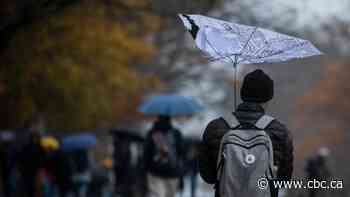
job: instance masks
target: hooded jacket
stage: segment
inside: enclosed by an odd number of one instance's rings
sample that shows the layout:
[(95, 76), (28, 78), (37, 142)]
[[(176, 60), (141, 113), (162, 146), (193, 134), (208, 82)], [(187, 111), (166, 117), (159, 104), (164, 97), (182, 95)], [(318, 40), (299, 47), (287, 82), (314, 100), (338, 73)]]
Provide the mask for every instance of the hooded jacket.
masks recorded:
[[(216, 173), (217, 157), (221, 139), (225, 133), (229, 131), (229, 125), (223, 118), (219, 118), (210, 122), (207, 126), (204, 132), (202, 141), (199, 147), (199, 153), (198, 157), (199, 171), (201, 176), (208, 184), (216, 184)], [(270, 137), (272, 141), (274, 157), (274, 164), (278, 167), (277, 178), (281, 180), (290, 180), (292, 175), (293, 167), (293, 145), (290, 131), (281, 123), (277, 120), (273, 120), (265, 130)], [(234, 113), (243, 128), (252, 124), (255, 124), (257, 120), (265, 114), (264, 110), (260, 104), (244, 102), (238, 106), (237, 110)]]

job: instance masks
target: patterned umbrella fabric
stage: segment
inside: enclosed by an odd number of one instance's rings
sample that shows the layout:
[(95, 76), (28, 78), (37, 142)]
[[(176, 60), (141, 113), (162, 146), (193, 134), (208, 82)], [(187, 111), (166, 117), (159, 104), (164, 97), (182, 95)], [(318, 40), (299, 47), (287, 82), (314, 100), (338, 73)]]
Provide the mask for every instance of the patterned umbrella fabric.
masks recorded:
[[(306, 40), (275, 32), (265, 29), (253, 26), (249, 26), (216, 19), (200, 15), (192, 15), (178, 14), (185, 26), (193, 37), (198, 48), (208, 56), (212, 62), (219, 60), (226, 62), (232, 63), (234, 68), (234, 79), (237, 80), (237, 66), (241, 64), (256, 64), (281, 62), (298, 58), (303, 58), (322, 54), (319, 50), (308, 41)], [(237, 107), (237, 87), (237, 83), (234, 83), (234, 106)]]
[(303, 39), (298, 38), (257, 27), (238, 24), (199, 15), (189, 15), (179, 14), (185, 26), (191, 33), (195, 40), (197, 47), (202, 50), (205, 54), (209, 56), (211, 60), (220, 60), (237, 64), (251, 64), (272, 63), (286, 61), (291, 59), (308, 57), (323, 54), (308, 41)]

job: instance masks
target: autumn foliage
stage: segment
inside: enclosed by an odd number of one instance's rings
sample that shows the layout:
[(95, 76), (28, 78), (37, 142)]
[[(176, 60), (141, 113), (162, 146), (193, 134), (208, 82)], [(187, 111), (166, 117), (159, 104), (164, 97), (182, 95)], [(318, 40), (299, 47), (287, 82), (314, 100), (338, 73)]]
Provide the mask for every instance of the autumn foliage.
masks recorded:
[(314, 152), (321, 146), (328, 146), (337, 151), (338, 156), (342, 157), (347, 154), (345, 150), (348, 148), (349, 140), (348, 127), (349, 129), (350, 108), (350, 104), (349, 100), (350, 96), (349, 82), (350, 75), (349, 68), (349, 63), (333, 63), (326, 66), (323, 77), (315, 86), (315, 87), (299, 100), (297, 107), (296, 125), (299, 135), (303, 136), (302, 141), (297, 148), (298, 156), (302, 158)]
[[(160, 19), (148, 13), (140, 12), (137, 16), (129, 14), (124, 8), (113, 5), (113, 9), (101, 1), (83, 1), (81, 3), (35, 21), (34, 23), (22, 26), (10, 42), (8, 48), (0, 56), (0, 89), (1, 115), (2, 121), (0, 128), (14, 128), (22, 126), (24, 122), (39, 114), (45, 117), (49, 128), (72, 129), (93, 128), (112, 125), (132, 118), (136, 114), (135, 110), (143, 95), (160, 84), (158, 77), (141, 75), (138, 71), (138, 65), (145, 65), (152, 60), (155, 49), (146, 41), (151, 33), (157, 30)], [(143, 1), (134, 1), (129, 7), (138, 6)]]

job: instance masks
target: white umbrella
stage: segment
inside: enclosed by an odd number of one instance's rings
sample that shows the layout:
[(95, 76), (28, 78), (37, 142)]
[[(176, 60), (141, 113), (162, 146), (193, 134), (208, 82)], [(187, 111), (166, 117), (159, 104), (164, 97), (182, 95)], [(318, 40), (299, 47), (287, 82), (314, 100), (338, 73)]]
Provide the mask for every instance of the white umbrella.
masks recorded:
[[(301, 58), (323, 54), (308, 41), (302, 39), (279, 33), (257, 27), (238, 24), (212, 18), (200, 15), (191, 15), (179, 14), (185, 26), (192, 35), (195, 40), (197, 47), (202, 51), (213, 61), (220, 60), (232, 63), (235, 71), (235, 79), (237, 74), (237, 65), (242, 64), (252, 64), (273, 63), (285, 61), (297, 58)], [(234, 82), (235, 86), (235, 94), (237, 88)], [(236, 108), (236, 97), (234, 103)]]

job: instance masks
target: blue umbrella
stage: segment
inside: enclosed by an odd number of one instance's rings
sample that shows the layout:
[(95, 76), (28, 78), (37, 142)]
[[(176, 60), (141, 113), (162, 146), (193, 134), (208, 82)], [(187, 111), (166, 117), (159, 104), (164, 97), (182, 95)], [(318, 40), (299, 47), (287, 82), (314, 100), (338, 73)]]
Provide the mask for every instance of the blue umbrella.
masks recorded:
[(96, 145), (97, 141), (96, 136), (92, 134), (78, 134), (80, 135), (75, 135), (66, 137), (62, 140), (61, 147), (62, 150), (68, 152), (78, 150), (87, 149), (92, 147)]
[(174, 116), (187, 115), (191, 115), (200, 111), (203, 109), (202, 106), (197, 103), (194, 99), (181, 96), (177, 95), (169, 94), (167, 95), (162, 95), (154, 96), (149, 99), (145, 102), (143, 103), (139, 109), (139, 111), (145, 114), (152, 115), (159, 115)]

